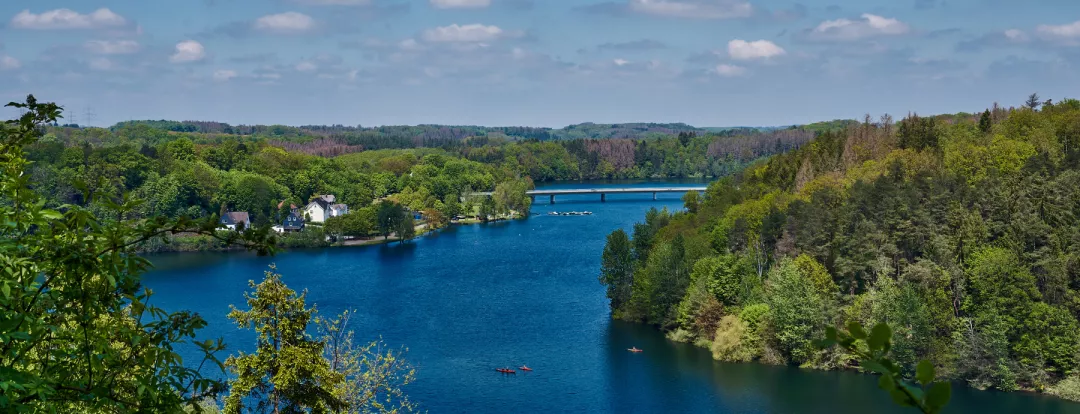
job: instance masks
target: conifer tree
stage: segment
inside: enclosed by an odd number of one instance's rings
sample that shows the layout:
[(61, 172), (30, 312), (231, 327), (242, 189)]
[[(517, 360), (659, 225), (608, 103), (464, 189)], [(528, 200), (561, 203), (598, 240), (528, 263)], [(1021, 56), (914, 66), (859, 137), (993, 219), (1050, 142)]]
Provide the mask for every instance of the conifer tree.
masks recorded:
[(985, 133), (989, 133), (992, 127), (991, 115), (988, 109), (981, 114), (980, 119), (978, 124), (979, 130)]

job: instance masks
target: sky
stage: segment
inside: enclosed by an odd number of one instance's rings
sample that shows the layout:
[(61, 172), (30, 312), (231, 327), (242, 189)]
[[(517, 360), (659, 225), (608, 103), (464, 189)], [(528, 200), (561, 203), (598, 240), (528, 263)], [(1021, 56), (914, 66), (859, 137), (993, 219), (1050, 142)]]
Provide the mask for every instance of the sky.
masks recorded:
[(204, 120), (243, 124), (337, 124), (366, 126), (416, 124), (560, 127), (579, 122), (683, 122), (697, 126), (777, 126), (888, 113), (898, 117), (911, 112), (926, 114), (980, 111), (995, 102), (1017, 106), (1033, 91), (1053, 100), (1080, 96), (1080, 0), (203, 0), (165, 1), (125, 0), (8, 0), (0, 3), (0, 100), (22, 100), (28, 94), (66, 107), (66, 122), (103, 126), (130, 119)]

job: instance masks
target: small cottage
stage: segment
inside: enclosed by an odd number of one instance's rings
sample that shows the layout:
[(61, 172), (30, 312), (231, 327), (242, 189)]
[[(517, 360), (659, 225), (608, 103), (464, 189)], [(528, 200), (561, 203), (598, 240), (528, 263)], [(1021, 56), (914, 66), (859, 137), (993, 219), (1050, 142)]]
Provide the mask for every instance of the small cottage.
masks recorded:
[(304, 221), (297, 210), (294, 210), (286, 217), (281, 226), (283, 232), (297, 232), (303, 230), (304, 226)]
[(250, 228), (251, 224), (250, 218), (248, 212), (228, 212), (221, 217), (219, 224), (219, 228), (224, 228), (235, 231), (240, 226), (244, 229)]
[(316, 223), (323, 223), (329, 218), (348, 214), (348, 207), (344, 204), (334, 204), (336, 197), (333, 195), (322, 195), (313, 199), (309, 204), (304, 207), (303, 212), (305, 216), (309, 217), (311, 222)]

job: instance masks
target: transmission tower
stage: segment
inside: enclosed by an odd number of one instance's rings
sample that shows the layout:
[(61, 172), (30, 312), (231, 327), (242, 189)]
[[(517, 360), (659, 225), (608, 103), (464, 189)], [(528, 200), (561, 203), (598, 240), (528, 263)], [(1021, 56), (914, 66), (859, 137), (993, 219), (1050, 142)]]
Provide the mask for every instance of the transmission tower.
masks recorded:
[(88, 125), (92, 126), (96, 124), (97, 119), (96, 118), (96, 113), (92, 106), (87, 106), (85, 110), (85, 119)]

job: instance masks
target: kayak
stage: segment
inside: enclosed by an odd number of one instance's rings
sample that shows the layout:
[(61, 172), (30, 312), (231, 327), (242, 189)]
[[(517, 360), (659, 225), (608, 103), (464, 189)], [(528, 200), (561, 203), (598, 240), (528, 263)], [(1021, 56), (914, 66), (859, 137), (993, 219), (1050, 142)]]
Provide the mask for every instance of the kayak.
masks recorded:
[(523, 371), (532, 371), (532, 369), (526, 366), (522, 366), (522, 367), (518, 368)]
[(635, 348), (637, 347), (631, 347), (633, 348), (628, 349), (628, 351), (636, 353), (643, 352), (643, 350), (639, 349)]
[(514, 370), (506, 368), (497, 368), (496, 371), (506, 374), (512, 374), (516, 373)]

